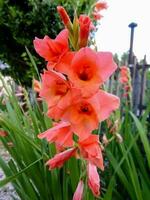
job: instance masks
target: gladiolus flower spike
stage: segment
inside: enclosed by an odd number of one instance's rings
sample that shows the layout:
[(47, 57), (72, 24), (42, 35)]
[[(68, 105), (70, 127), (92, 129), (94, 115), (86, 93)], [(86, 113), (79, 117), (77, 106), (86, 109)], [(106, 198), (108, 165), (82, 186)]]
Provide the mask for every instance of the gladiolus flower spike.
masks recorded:
[[(100, 180), (97, 168), (103, 171), (104, 169), (104, 165), (102, 151), (98, 135), (93, 134), (93, 131), (98, 129), (99, 123), (109, 118), (110, 114), (119, 107), (120, 101), (118, 97), (103, 91), (102, 86), (114, 72), (118, 68), (110, 52), (98, 52), (88, 47), (89, 35), (92, 25), (92, 21), (89, 16), (85, 15), (75, 16), (73, 24), (72, 23), (69, 16), (66, 11), (62, 6), (58, 6), (57, 10), (65, 26), (65, 29), (61, 31), (55, 39), (45, 36), (44, 39), (40, 39), (36, 38), (34, 41), (34, 46), (37, 53), (47, 61), (47, 69), (43, 72), (40, 84), (34, 81), (34, 89), (39, 92), (39, 96), (46, 101), (48, 109), (46, 114), (53, 120), (55, 125), (49, 129), (38, 135), (38, 139), (45, 139), (49, 143), (53, 143), (56, 145), (57, 153), (54, 157), (49, 159), (46, 163), (50, 170), (62, 167), (65, 162), (72, 157), (80, 159), (87, 167), (85, 167), (85, 171), (80, 178), (73, 200), (81, 200), (83, 197), (85, 180), (87, 176), (87, 183), (94, 196), (98, 197), (100, 194)], [(95, 12), (97, 12), (107, 8), (106, 3), (97, 3), (94, 8), (95, 18), (101, 18), (101, 15)], [(77, 47), (72, 51), (69, 41)]]

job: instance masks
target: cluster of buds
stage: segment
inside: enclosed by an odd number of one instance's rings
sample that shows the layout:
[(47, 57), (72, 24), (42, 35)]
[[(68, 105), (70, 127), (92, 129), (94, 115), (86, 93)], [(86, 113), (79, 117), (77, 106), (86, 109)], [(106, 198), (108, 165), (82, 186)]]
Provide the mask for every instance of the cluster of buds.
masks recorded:
[(132, 88), (131, 83), (131, 77), (129, 68), (125, 66), (121, 66), (120, 69), (120, 76), (119, 80), (122, 85), (123, 92), (123, 96), (124, 98), (128, 98), (130, 96)]
[(100, 20), (103, 16), (102, 14), (101, 16), (101, 11), (108, 8), (107, 4), (108, 3), (99, 1), (95, 3), (94, 6), (94, 10), (92, 14), (94, 19), (96, 20)]
[(98, 128), (100, 122), (108, 118), (112, 112), (116, 110), (119, 106), (120, 102), (118, 97), (108, 93), (101, 89), (102, 84), (110, 77), (117, 68), (116, 64), (113, 60), (113, 55), (109, 52), (96, 52), (87, 46), (89, 33), (91, 29), (92, 23), (90, 17), (85, 15), (75, 16), (73, 23), (71, 21), (64, 7), (58, 6), (57, 9), (65, 26), (65, 29), (61, 31), (55, 39), (52, 39), (47, 36), (43, 39), (35, 38), (34, 45), (36, 52), (47, 61), (47, 68), (42, 75), (42, 80), (40, 84), (36, 82), (35, 87), (38, 92), (40, 97), (45, 100), (48, 106), (47, 116), (54, 120), (54, 126), (37, 136), (41, 139), (45, 139), (50, 143), (55, 143), (57, 151), (57, 154), (46, 162), (46, 164), (49, 168), (51, 170), (57, 167), (62, 167), (65, 162), (72, 157), (76, 157), (86, 164), (85, 174), (80, 180), (73, 198), (73, 200), (82, 200), (84, 184), (87, 183), (94, 196), (98, 197), (100, 194), (100, 180), (97, 168), (104, 170), (103, 156), (101, 146), (99, 140), (99, 136), (93, 133), (94, 130)]
[(119, 128), (120, 130), (119, 124), (120, 126), (120, 121), (118, 119), (113, 122), (109, 119), (107, 119), (106, 122), (108, 130), (109, 136), (111, 133), (111, 137), (108, 139), (105, 133), (103, 136), (102, 140), (102, 144), (105, 146), (106, 146), (111, 143), (114, 139), (115, 140), (119, 143), (122, 143), (123, 139), (121, 135), (119, 133)]

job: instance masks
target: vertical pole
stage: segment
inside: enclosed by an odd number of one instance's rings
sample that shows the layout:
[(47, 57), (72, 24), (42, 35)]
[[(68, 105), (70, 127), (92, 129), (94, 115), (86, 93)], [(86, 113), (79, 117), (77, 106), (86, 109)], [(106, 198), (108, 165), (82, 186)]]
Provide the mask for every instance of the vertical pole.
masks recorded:
[(141, 84), (140, 99), (139, 106), (140, 114), (141, 116), (143, 109), (144, 98), (145, 92), (146, 78), (146, 70), (145, 66), (146, 62), (146, 56), (144, 56), (144, 61), (142, 67), (141, 80)]
[(128, 27), (131, 28), (130, 42), (129, 56), (128, 60), (128, 64), (133, 64), (133, 47), (134, 33), (134, 28), (137, 27), (137, 24), (133, 22), (129, 24)]

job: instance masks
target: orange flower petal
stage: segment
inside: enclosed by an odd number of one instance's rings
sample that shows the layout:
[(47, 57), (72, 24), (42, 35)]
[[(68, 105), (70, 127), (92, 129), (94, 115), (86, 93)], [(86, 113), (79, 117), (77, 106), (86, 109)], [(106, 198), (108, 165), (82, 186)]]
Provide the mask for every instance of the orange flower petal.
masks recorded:
[(99, 120), (99, 122), (100, 122), (108, 118), (112, 112), (119, 108), (120, 103), (120, 99), (116, 96), (106, 92), (102, 90), (99, 90), (94, 96), (89, 99), (89, 101), (93, 107), (94, 109), (95, 111), (96, 109), (97, 116)]
[(71, 130), (70, 124), (67, 122), (61, 122), (57, 124), (57, 125), (38, 135), (38, 138), (42, 139), (44, 138), (49, 142), (54, 142), (58, 145), (64, 147), (69, 147), (73, 146), (73, 140), (72, 138), (73, 134)]
[(112, 53), (108, 52), (97, 52), (97, 60), (99, 67), (99, 71), (102, 83), (103, 83), (114, 73), (117, 68), (117, 66), (113, 59), (113, 57)]
[(59, 63), (55, 65), (55, 70), (62, 73), (67, 75), (69, 70), (70, 70), (71, 63), (73, 58), (75, 54), (75, 52), (68, 52), (64, 54), (61, 58), (61, 59)]
[(78, 142), (81, 154), (85, 159), (89, 161), (93, 164), (100, 168), (102, 170), (104, 170), (103, 159), (103, 158), (99, 142), (99, 136), (97, 135), (92, 135), (92, 133), (89, 137), (83, 140), (79, 140), (79, 142)]
[(61, 109), (56, 105), (52, 107), (50, 107), (48, 108), (47, 115), (49, 118), (56, 120), (60, 120), (63, 115), (64, 111), (65, 110)]
[(76, 148), (71, 148), (67, 150), (58, 154), (57, 154), (51, 159), (47, 161), (46, 165), (48, 165), (50, 170), (58, 167), (61, 167), (64, 163), (66, 161), (71, 157), (74, 156), (75, 152), (76, 152)]
[(56, 38), (57, 39), (52, 39), (47, 36), (44, 37), (44, 39), (35, 38), (34, 42), (33, 40), (34, 46), (34, 47), (37, 53), (47, 61), (48, 61), (48, 68), (52, 68), (51, 69), (55, 66), (55, 64), (59, 63), (59, 62), (61, 58), (64, 54), (65, 53), (69, 50), (68, 43), (68, 30), (66, 29), (62, 30)]

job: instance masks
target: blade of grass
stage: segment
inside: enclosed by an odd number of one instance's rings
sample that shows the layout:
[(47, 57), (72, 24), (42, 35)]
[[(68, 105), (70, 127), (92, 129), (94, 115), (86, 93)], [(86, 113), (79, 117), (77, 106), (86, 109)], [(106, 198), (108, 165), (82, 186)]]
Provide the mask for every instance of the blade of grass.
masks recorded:
[[(10, 182), (14, 181), (17, 177), (18, 179), (18, 175), (19, 176), (23, 173), (27, 171), (32, 167), (37, 164), (37, 163), (43, 159), (43, 157), (40, 158), (29, 165), (20, 171), (16, 174), (8, 177), (1, 181), (0, 182), (0, 187), (2, 187)], [(0, 166), (1, 164), (1, 158), (0, 160)]]

